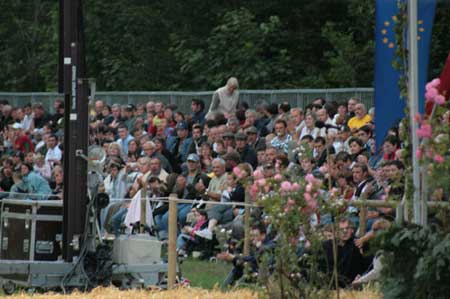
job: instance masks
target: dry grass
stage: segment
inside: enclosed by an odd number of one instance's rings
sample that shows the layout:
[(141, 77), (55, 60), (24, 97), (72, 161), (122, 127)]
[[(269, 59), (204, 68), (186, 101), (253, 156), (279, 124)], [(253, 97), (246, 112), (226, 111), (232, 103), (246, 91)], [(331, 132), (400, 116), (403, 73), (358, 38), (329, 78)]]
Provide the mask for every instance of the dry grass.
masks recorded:
[[(242, 289), (226, 293), (216, 290), (207, 290), (195, 288), (185, 288), (168, 291), (160, 291), (138, 290), (123, 291), (113, 288), (97, 288), (89, 293), (73, 293), (69, 295), (53, 294), (48, 293), (44, 294), (29, 295), (24, 293), (7, 297), (13, 299), (23, 299), (27, 298), (34, 299), (116, 299), (197, 299), (258, 299), (258, 294), (250, 290), (242, 290)], [(341, 291), (340, 299), (380, 299), (381, 297), (378, 293), (371, 291), (358, 292), (356, 291)]]
[(27, 298), (38, 299), (115, 299), (186, 299), (257, 299), (258, 295), (249, 290), (240, 290), (233, 292), (225, 293), (214, 290), (213, 291), (194, 288), (186, 288), (168, 291), (159, 291), (137, 290), (123, 291), (113, 288), (97, 288), (89, 293), (72, 293), (71, 295), (51, 294), (39, 294), (34, 295), (24, 294), (18, 294), (7, 298), (16, 299), (20, 298), (23, 299)]

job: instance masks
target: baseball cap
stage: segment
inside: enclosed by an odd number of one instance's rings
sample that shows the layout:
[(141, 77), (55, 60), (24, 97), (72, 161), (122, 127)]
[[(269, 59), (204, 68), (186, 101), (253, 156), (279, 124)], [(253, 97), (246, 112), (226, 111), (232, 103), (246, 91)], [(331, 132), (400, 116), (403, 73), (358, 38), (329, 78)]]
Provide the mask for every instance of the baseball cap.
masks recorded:
[(178, 123), (177, 123), (176, 127), (177, 131), (178, 129), (182, 129), (186, 130), (188, 129), (188, 125), (187, 122), (183, 121), (182, 121)]
[(257, 128), (254, 126), (250, 126), (252, 127), (247, 128), (246, 133), (249, 134), (257, 134), (258, 132)]
[(239, 132), (235, 134), (235, 139), (238, 140), (246, 140), (247, 138), (247, 136), (243, 133)]
[(194, 153), (190, 154), (189, 154), (187, 158), (187, 161), (199, 162), (200, 160), (199, 156), (196, 154), (192, 154)]
[(234, 139), (235, 137), (235, 135), (231, 132), (226, 132), (223, 134), (223, 138), (225, 138)]
[(22, 129), (22, 125), (21, 124), (16, 122), (16, 124), (15, 122), (12, 126), (13, 129)]

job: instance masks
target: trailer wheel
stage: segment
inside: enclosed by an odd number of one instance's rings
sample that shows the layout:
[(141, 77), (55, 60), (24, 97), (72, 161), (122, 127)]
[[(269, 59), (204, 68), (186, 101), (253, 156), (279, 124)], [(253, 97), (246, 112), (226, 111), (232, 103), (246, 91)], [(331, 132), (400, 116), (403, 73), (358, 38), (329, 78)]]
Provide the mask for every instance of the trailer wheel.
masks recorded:
[(7, 283), (3, 284), (2, 288), (5, 294), (7, 295), (11, 295), (15, 292), (16, 288), (16, 286), (13, 282), (9, 281)]

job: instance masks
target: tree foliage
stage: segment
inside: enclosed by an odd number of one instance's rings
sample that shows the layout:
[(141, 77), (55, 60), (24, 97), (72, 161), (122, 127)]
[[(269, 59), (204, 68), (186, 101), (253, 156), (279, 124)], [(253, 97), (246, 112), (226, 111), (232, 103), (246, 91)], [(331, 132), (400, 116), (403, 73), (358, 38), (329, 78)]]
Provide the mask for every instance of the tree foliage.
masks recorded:
[[(83, 0), (85, 20), (86, 51), (89, 77), (95, 77), (100, 90), (210, 90), (222, 85), (228, 76), (234, 75), (239, 78), (244, 88), (303, 88), (365, 86), (373, 86), (374, 29), (374, 0), (329, 1), (325, 0), (301, 1), (203, 1), (199, 0), (179, 1), (153, 1)], [(40, 0), (5, 0), (0, 2), (0, 89), (6, 91), (36, 91), (55, 90), (57, 82), (58, 44), (58, 1)], [(441, 68), (450, 47), (450, 42), (447, 36), (449, 30), (450, 8), (448, 1), (440, 1), (437, 10), (430, 60), (430, 74), (435, 77)]]

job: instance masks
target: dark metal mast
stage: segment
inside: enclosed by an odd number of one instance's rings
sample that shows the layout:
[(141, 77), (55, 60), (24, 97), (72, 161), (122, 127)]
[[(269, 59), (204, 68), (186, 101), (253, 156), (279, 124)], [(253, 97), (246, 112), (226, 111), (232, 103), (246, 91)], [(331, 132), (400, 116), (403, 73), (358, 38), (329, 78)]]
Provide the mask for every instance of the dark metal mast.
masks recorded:
[(82, 241), (81, 237), (85, 231), (86, 204), (88, 199), (87, 190), (87, 162), (79, 157), (77, 153), (87, 154), (88, 140), (88, 89), (86, 77), (82, 4), (82, 0), (60, 0), (59, 63), (59, 92), (64, 94), (64, 105), (65, 109), (64, 122), (64, 173), (63, 226), (63, 257), (66, 262), (71, 262)]

